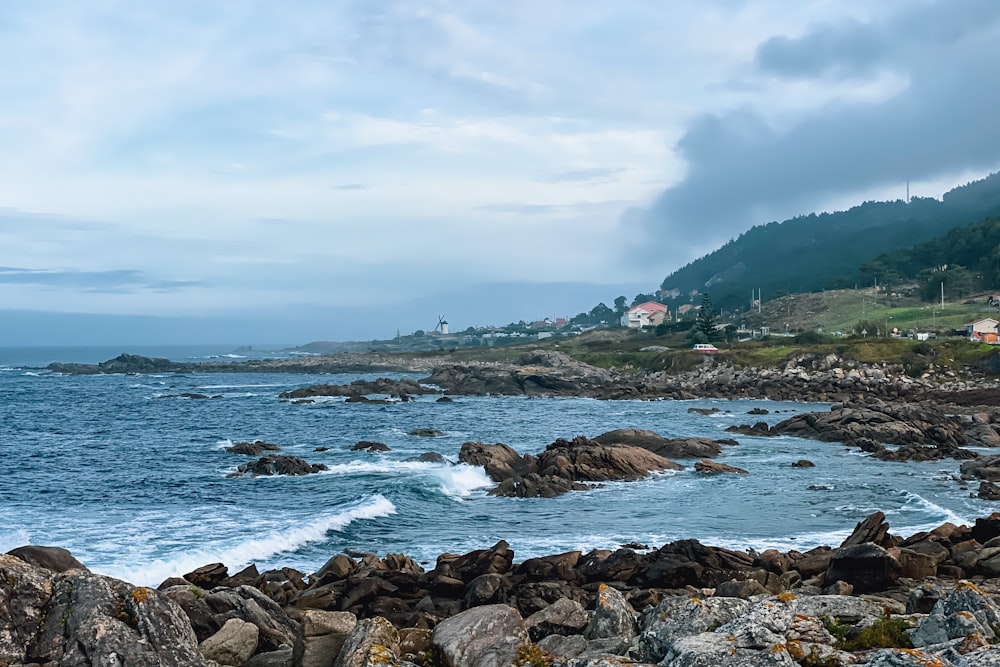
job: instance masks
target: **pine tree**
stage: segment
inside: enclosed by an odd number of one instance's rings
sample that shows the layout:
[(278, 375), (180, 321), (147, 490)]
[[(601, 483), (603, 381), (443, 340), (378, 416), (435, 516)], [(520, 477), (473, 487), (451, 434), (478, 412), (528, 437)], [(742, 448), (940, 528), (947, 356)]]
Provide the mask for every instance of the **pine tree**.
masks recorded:
[(703, 296), (701, 306), (697, 316), (694, 329), (703, 334), (708, 341), (712, 342), (720, 340), (722, 337), (721, 332), (716, 329), (717, 320), (715, 315), (714, 308), (709, 294), (705, 293)]

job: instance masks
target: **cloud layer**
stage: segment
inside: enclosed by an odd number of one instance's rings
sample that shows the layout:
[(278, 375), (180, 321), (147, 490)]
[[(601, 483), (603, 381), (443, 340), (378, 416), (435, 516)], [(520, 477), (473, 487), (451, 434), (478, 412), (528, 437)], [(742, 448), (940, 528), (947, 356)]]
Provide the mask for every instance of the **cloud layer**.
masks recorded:
[[(667, 272), (758, 223), (897, 189), (909, 178), (918, 194), (936, 195), (954, 183), (1000, 166), (997, 42), (1000, 10), (989, 0), (810, 3), (792, 7), (778, 0), (677, 3), (623, 2), (431, 0), (418, 6), (401, 0), (204, 3), (153, 1), (142, 3), (57, 1), (0, 5), (0, 81), (0, 267), (0, 301), (9, 309), (196, 318), (331, 309), (392, 310), (400, 328), (423, 328), (435, 298), (484, 285), (593, 284), (593, 301), (611, 301), (626, 284), (656, 286)], [(483, 323), (475, 306), (458, 304), (448, 314), (453, 324)], [(302, 338), (338, 338), (334, 330), (301, 332)], [(533, 307), (527, 297), (507, 289), (504, 298)]]

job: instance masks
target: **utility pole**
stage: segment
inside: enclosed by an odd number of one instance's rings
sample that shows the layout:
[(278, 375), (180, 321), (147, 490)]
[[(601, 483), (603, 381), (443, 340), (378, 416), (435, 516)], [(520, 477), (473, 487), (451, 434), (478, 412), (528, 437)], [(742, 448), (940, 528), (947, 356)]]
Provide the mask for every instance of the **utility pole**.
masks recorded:
[(942, 281), (940, 285), (941, 285), (941, 308), (943, 312), (944, 306), (944, 282)]

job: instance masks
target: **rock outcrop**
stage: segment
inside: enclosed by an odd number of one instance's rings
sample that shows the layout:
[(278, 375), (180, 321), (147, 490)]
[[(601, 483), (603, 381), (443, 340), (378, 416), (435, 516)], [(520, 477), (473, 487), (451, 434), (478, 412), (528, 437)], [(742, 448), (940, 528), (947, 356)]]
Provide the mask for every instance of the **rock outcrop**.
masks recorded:
[(570, 441), (558, 439), (537, 455), (521, 455), (507, 445), (470, 442), (463, 444), (459, 456), (460, 462), (483, 467), (490, 478), (499, 484), (490, 492), (495, 495), (522, 497), (552, 497), (568, 491), (590, 488), (590, 484), (611, 481), (628, 481), (642, 478), (655, 471), (680, 470), (682, 466), (640, 447), (621, 445), (605, 445), (580, 436)]

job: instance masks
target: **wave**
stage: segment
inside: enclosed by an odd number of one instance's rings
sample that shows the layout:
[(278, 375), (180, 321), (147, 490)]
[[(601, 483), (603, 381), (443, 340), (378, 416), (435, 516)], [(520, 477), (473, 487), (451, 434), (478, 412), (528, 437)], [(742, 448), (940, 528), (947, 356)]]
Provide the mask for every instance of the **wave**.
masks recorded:
[(223, 389), (246, 388), (261, 388), (284, 387), (284, 384), (272, 383), (268, 384), (255, 383), (251, 384), (231, 384), (209, 385), (197, 385), (197, 389)]
[(459, 464), (452, 466), (442, 466), (430, 472), (441, 482), (440, 490), (447, 496), (454, 498), (467, 498), (475, 492), (484, 488), (495, 486), (494, 482), (486, 475), (484, 468), (465, 464)]
[(17, 547), (28, 545), (32, 543), (31, 535), (26, 529), (18, 529), (10, 532), (0, 533), (0, 553), (6, 553)]
[(970, 523), (968, 518), (960, 516), (954, 511), (937, 504), (922, 496), (913, 492), (908, 491), (904, 491), (903, 494), (907, 499), (903, 507), (909, 507), (916, 506), (916, 508), (936, 516), (944, 518), (938, 519), (934, 519), (935, 523), (928, 528), (923, 528), (923, 530), (929, 530), (947, 522), (959, 525), (966, 523)]
[(326, 541), (328, 531), (340, 531), (355, 521), (383, 517), (396, 513), (396, 506), (384, 496), (374, 495), (367, 503), (319, 518), (298, 528), (273, 532), (229, 545), (188, 551), (172, 557), (145, 562), (141, 566), (119, 565), (90, 568), (96, 572), (114, 577), (139, 585), (155, 586), (169, 577), (182, 575), (208, 563), (220, 562), (226, 565), (232, 574), (251, 563), (267, 560), (279, 554), (292, 553), (309, 544)]

